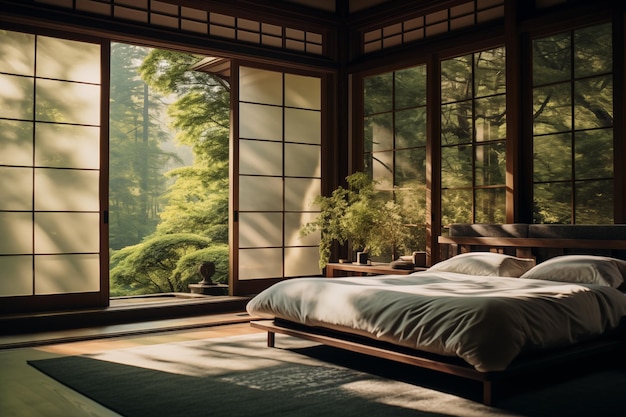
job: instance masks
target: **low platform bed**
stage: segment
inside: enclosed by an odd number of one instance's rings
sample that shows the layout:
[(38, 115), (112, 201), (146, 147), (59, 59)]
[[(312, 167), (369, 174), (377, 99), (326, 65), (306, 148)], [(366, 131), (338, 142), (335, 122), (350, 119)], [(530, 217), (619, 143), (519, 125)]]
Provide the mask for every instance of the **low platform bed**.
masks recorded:
[(608, 355), (621, 356), (626, 348), (626, 340), (618, 337), (609, 337), (560, 350), (531, 355), (516, 360), (505, 371), (489, 372), (480, 372), (462, 360), (414, 350), (383, 342), (377, 342), (366, 338), (322, 328), (306, 326), (276, 318), (275, 320), (255, 320), (250, 322), (252, 327), (267, 331), (267, 347), (275, 347), (275, 334), (283, 334), (342, 349), (402, 363), (476, 381), (482, 384), (482, 402), (486, 405), (493, 405), (496, 398), (494, 391), (494, 383), (521, 375), (528, 375), (547, 368), (570, 364), (582, 359), (606, 359)]
[[(581, 358), (606, 358), (614, 354), (621, 358), (625, 349), (626, 297), (624, 293), (626, 272), (626, 229), (623, 225), (609, 226), (558, 226), (554, 228), (544, 225), (452, 225), (449, 236), (439, 238), (444, 252), (444, 260), (425, 271), (411, 274), (353, 278), (296, 278), (276, 284), (253, 298), (248, 305), (248, 311), (255, 318), (250, 325), (268, 332), (268, 346), (274, 347), (276, 332), (331, 346), (473, 380), (482, 384), (482, 402), (490, 406), (494, 401), (494, 383), (555, 366), (566, 365), (573, 369)], [(531, 236), (533, 226), (539, 226), (544, 236)]]

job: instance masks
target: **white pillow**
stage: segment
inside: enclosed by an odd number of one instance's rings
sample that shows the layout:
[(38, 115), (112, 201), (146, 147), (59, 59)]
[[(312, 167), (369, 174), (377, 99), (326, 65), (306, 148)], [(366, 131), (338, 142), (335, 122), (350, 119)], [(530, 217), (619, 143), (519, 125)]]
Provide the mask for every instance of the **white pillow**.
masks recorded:
[(489, 276), (518, 277), (530, 269), (535, 265), (535, 261), (531, 259), (520, 258), (504, 254), (489, 252), (469, 252), (461, 254), (440, 262), (434, 265), (427, 270), (432, 271), (438, 271), (462, 273), (470, 275)]
[(539, 264), (521, 276), (521, 278), (545, 280), (564, 282), (593, 284), (618, 288), (624, 281), (624, 275), (626, 275), (626, 261), (604, 256), (586, 255), (565, 255), (549, 259)]

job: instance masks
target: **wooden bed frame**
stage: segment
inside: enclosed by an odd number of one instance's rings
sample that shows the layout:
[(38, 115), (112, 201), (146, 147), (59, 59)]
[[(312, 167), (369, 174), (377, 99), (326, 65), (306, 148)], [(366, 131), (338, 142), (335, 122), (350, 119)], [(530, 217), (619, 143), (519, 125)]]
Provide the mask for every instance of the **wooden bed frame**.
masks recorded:
[[(382, 358), (465, 378), (482, 383), (482, 402), (486, 405), (492, 405), (494, 401), (493, 382), (543, 369), (549, 366), (555, 366), (572, 363), (583, 358), (600, 357), (626, 350), (626, 338), (622, 333), (560, 350), (530, 355), (516, 359), (506, 370), (495, 372), (480, 372), (459, 358), (450, 358), (401, 347), (388, 343), (377, 342), (376, 340), (321, 328), (306, 326), (281, 320), (251, 320), (251, 326), (267, 331), (267, 347), (275, 347), (275, 333), (292, 336), (334, 347)], [(545, 248), (553, 250), (549, 256), (556, 256), (563, 253), (565, 249), (573, 249), (580, 253), (604, 253), (608, 250), (626, 251), (626, 240), (564, 239), (495, 237), (448, 237), (440, 236), (439, 243), (447, 247), (444, 251), (450, 256), (467, 251), (486, 250), (499, 252), (513, 250), (517, 256), (535, 258), (533, 248)]]

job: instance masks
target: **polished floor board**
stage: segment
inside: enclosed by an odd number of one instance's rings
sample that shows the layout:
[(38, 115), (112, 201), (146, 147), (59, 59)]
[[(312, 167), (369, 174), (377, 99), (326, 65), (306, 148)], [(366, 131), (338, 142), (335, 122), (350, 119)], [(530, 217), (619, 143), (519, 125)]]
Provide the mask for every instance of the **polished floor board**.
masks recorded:
[[(66, 343), (55, 343), (32, 347), (8, 348), (0, 350), (0, 417), (109, 417), (118, 415), (50, 378), (28, 365), (27, 360), (42, 359), (63, 355), (78, 355), (146, 345), (224, 337), (262, 332), (250, 327), (248, 322), (242, 323), (214, 325), (187, 330), (161, 332), (146, 334), (132, 334), (125, 336), (90, 339)], [(140, 329), (142, 324), (136, 324)]]
[(0, 349), (26, 347), (56, 343), (67, 342), (143, 334), (149, 334), (157, 332), (175, 331), (227, 324), (249, 322), (250, 316), (242, 311), (230, 313), (217, 314), (162, 320), (156, 320), (112, 325), (39, 332), (0, 335)]

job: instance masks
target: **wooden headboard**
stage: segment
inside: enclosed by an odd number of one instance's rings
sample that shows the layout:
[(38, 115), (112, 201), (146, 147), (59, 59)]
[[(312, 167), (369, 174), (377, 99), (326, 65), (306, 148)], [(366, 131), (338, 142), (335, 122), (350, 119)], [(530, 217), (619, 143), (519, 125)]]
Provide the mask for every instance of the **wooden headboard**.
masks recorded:
[(534, 258), (537, 262), (541, 262), (552, 257), (565, 254), (593, 254), (611, 256), (622, 259), (626, 259), (626, 225), (557, 225), (535, 224), (451, 224), (448, 230), (448, 236), (440, 236), (439, 241), (441, 248), (441, 258), (445, 259), (460, 253), (472, 251), (490, 251), (506, 253), (527, 258)]

